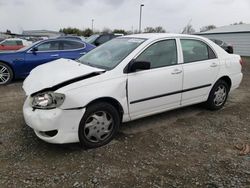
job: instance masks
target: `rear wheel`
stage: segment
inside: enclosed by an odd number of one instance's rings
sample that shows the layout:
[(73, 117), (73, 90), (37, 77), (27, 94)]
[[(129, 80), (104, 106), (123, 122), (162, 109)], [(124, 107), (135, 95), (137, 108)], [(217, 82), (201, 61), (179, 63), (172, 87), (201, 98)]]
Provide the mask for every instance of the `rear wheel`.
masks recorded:
[(13, 72), (11, 68), (7, 65), (4, 63), (0, 62), (0, 85), (4, 85), (10, 83), (12, 81), (13, 77)]
[(227, 99), (229, 91), (229, 87), (227, 83), (223, 80), (218, 80), (220, 81), (217, 81), (210, 92), (208, 99), (206, 103), (207, 108), (211, 110), (217, 110), (221, 109), (224, 105)]
[(85, 113), (80, 123), (79, 130), (78, 135), (79, 133), (79, 139), (83, 147), (88, 148), (94, 148), (102, 146), (108, 143), (113, 139), (117, 132), (119, 128), (120, 124), (120, 117), (118, 112), (115, 107), (108, 103), (104, 102), (99, 102), (101, 103), (96, 103), (91, 105), (87, 108)]

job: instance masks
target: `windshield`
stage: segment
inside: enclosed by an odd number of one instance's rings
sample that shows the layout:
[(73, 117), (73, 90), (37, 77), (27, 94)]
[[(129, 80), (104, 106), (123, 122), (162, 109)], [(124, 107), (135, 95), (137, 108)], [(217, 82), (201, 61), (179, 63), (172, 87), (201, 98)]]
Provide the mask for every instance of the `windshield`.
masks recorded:
[(87, 43), (92, 43), (101, 35), (93, 35), (89, 37), (85, 40)]
[(145, 41), (145, 39), (133, 38), (116, 38), (96, 48), (85, 55), (79, 58), (79, 61), (84, 64), (95, 67), (100, 68), (107, 70), (113, 69), (116, 66), (125, 58), (135, 49), (141, 44)]

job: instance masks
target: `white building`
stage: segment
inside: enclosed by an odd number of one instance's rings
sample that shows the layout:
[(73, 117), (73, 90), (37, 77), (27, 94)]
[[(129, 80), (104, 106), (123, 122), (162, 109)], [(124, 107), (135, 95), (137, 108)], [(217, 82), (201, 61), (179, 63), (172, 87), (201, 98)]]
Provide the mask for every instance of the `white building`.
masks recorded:
[(27, 36), (40, 37), (46, 37), (51, 38), (58, 37), (64, 34), (61, 33), (56, 31), (42, 30), (24, 30), (22, 34)]
[(198, 35), (209, 38), (210, 39), (218, 39), (223, 41), (227, 43), (232, 45), (234, 49), (234, 53), (243, 56), (250, 56), (250, 24), (243, 24), (239, 25), (232, 25), (220, 27), (215, 29), (204, 32), (198, 33), (195, 34)]

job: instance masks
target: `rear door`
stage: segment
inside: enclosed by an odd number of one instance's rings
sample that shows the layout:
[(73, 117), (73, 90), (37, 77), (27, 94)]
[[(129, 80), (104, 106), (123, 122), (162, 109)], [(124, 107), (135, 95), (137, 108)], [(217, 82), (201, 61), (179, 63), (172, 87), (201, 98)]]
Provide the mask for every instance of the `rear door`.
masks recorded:
[(128, 73), (128, 96), (130, 118), (134, 119), (175, 107), (180, 106), (181, 95), (182, 81), (183, 76), (182, 69), (182, 65), (178, 64), (176, 39), (165, 40), (156, 42), (143, 51), (134, 61), (146, 61), (151, 63), (151, 69), (132, 73)]
[(60, 57), (63, 58), (73, 59), (77, 59), (88, 52), (85, 51), (86, 48), (86, 45), (84, 43), (76, 41), (75, 39), (75, 41), (71, 40), (63, 40), (61, 41), (62, 49), (64, 50), (60, 51)]
[(205, 100), (211, 89), (212, 85), (215, 81), (217, 77), (219, 70), (219, 61), (215, 53), (209, 45), (203, 41), (195, 39), (179, 39), (182, 47), (183, 59), (183, 66), (184, 76), (183, 80), (182, 105), (186, 105), (201, 102)]

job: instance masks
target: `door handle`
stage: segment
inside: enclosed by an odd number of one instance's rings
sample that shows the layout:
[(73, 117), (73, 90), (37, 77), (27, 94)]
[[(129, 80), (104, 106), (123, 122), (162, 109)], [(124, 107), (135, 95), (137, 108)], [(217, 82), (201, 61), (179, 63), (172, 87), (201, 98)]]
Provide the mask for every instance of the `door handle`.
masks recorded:
[(54, 55), (51, 55), (51, 57), (58, 57), (60, 55), (56, 54), (52, 54)]
[(217, 63), (213, 63), (209, 66), (212, 67), (217, 67), (219, 65)]
[(81, 52), (80, 55), (85, 55), (87, 53), (85, 52)]
[(178, 69), (174, 69), (172, 73), (171, 74), (173, 75), (182, 73), (182, 70)]

